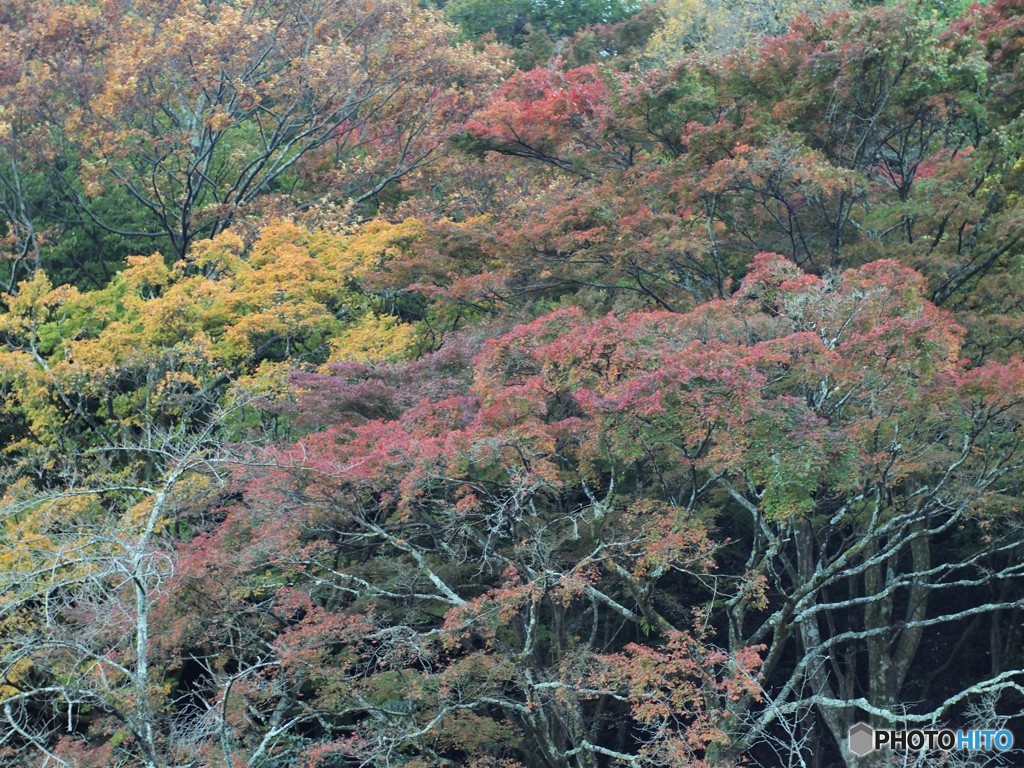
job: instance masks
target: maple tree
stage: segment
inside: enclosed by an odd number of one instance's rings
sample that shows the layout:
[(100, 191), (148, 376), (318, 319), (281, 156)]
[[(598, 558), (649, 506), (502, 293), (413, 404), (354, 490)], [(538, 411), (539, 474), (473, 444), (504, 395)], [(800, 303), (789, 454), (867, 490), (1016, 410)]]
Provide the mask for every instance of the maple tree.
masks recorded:
[[(4, 179), (4, 211), (22, 254), (39, 250), (39, 230), (54, 223), (22, 178), (47, 173), (44, 189), (74, 211), (82, 226), (130, 238), (134, 244), (152, 238), (180, 259), (195, 239), (216, 234), (262, 195), (289, 195), (302, 204), (323, 198), (369, 204), (388, 186), (438, 155), (446, 137), (473, 102), (473, 91), (499, 75), (503, 64), (496, 56), (452, 45), (453, 30), (435, 15), (403, 1), (317, 3), (304, 0), (227, 0), (211, 3), (107, 3), (70, 5), (57, 2), (16, 4), (4, 20), (7, 33), (20, 42), (5, 69), (3, 141), (15, 162)], [(109, 205), (112, 199), (134, 211), (130, 222)]]
[(15, 477), (34, 475), (45, 485), (54, 467), (61, 469), (51, 481), (89, 457), (74, 451), (133, 442), (155, 425), (171, 431), (205, 419), (230, 390), (243, 398), (282, 389), (287, 366), (322, 363), (344, 354), (371, 361), (404, 358), (416, 350), (419, 334), (414, 326), (396, 317), (358, 283), (404, 235), (401, 226), (395, 232), (310, 230), (285, 221), (266, 226), (249, 246), (231, 231), (197, 244), (186, 258), (168, 268), (159, 254), (135, 257), (103, 290), (83, 291), (67, 286), (53, 287), (44, 272), (20, 284), (16, 294), (3, 296), (6, 310), (0, 321), (5, 347), (0, 353), (5, 418), (19, 429), (6, 436), (3, 448)]
[(517, 264), (537, 264), (522, 272), (524, 285), (547, 284), (557, 291), (572, 281), (616, 292), (625, 284), (586, 274), (593, 263), (605, 278), (619, 265), (628, 264), (630, 288), (675, 308), (682, 293), (705, 298), (722, 295), (725, 282), (740, 278), (753, 255), (762, 251), (781, 252), (816, 273), (873, 260), (881, 249), (927, 275), (935, 301), (963, 310), (981, 354), (1000, 354), (1017, 344), (1015, 289), (998, 277), (1009, 269), (1018, 243), (1018, 128), (992, 100), (999, 71), (1015, 60), (999, 48), (1015, 10), (1007, 3), (972, 10), (951, 25), (903, 6), (795, 21), (788, 33), (725, 57), (694, 55), (661, 71), (619, 73), (590, 66), (562, 71), (557, 64), (512, 77), (466, 127), (478, 147), (563, 173), (565, 194), (552, 183), (525, 199), (508, 226), (508, 239), (517, 242)]

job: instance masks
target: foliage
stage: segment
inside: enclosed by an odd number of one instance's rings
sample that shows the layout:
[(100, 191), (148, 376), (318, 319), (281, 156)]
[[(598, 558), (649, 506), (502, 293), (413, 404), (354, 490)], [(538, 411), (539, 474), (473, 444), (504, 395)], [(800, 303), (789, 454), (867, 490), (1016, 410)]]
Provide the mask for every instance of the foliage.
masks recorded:
[[(233, 383), (258, 371), (269, 375), (271, 363), (316, 364), (347, 354), (359, 359), (401, 359), (414, 349), (416, 332), (393, 316), (375, 316), (373, 298), (359, 289), (360, 280), (383, 260), (390, 240), (372, 231), (351, 234), (311, 231), (284, 221), (265, 227), (249, 246), (231, 231), (195, 245), (187, 257), (168, 268), (160, 255), (130, 257), (127, 266), (104, 289), (84, 292), (69, 286), (53, 287), (43, 272), (19, 285), (17, 295), (7, 295), (0, 325), (6, 348), (0, 353), (6, 419), (22, 428), (2, 446), (9, 459), (19, 458), (18, 472), (49, 470), (68, 471), (60, 465), (93, 448), (127, 443), (155, 426), (171, 431), (205, 418)], [(259, 392), (259, 383), (245, 384), (249, 392)]]
[(370, 206), (387, 187), (441, 153), (446, 138), (474, 101), (473, 92), (499, 76), (503, 65), (495, 55), (452, 45), (453, 30), (436, 15), (403, 0), (320, 3), (307, 0), (220, 0), (211, 3), (145, 2), (53, 3), (15, 2), (0, 21), (8, 38), (19, 41), (4, 68), (0, 97), (6, 103), (0, 140), (14, 162), (4, 169), (2, 211), (24, 260), (34, 254), (35, 268), (42, 266), (40, 236), (68, 225), (154, 242), (178, 259), (186, 255), (194, 239), (216, 235), (268, 193), (288, 195), (304, 203), (325, 198)]
[(661, 64), (670, 63), (695, 50), (723, 53), (747, 44), (751, 38), (780, 35), (798, 15), (820, 16), (848, 8), (852, 4), (847, 0), (815, 0), (811, 2), (779, 2), (775, 0), (712, 0), (708, 2), (697, 0), (669, 0), (663, 7), (664, 23), (650, 39), (645, 52), (648, 58)]
[[(531, 161), (550, 179), (522, 202), (499, 237), (503, 254), (510, 244), (523, 284), (563, 293), (575, 283), (591, 293), (601, 290), (606, 308), (649, 302), (668, 308), (687, 308), (696, 300), (723, 295), (758, 251), (779, 252), (813, 273), (865, 263), (886, 252), (926, 274), (935, 301), (964, 310), (981, 356), (1018, 343), (1016, 279), (988, 281), (985, 274), (1015, 274), (1014, 255), (1019, 247), (1019, 125), (1000, 104), (1000, 93), (1010, 93), (1014, 55), (1002, 49), (1014, 10), (998, 4), (972, 11), (948, 28), (903, 6), (797, 21), (787, 34), (724, 58), (693, 56), (663, 71), (616, 73), (590, 66), (564, 71), (554, 66), (511, 77), (466, 127), (477, 148)], [(565, 186), (550, 180), (551, 168), (564, 173)]]
[(637, 0), (503, 0), (499, 2), (487, 2), (483, 0), (452, 0), (444, 5), (445, 16), (460, 26), (464, 33), (474, 39), (492, 31), (500, 42), (515, 45), (521, 43), (530, 32), (543, 32), (553, 38), (564, 37), (587, 25), (617, 23), (640, 9)]
[[(0, 762), (10, 766), (267, 768), (284, 765), (509, 768), (705, 768), (888, 764), (886, 755), (855, 761), (843, 744), (853, 721), (896, 727), (992, 727), (1024, 716), (1021, 494), (1024, 490), (1024, 251), (1021, 1), (843, 7), (752, 3), (449, 3), (437, 12), (403, 0), (12, 1), (0, 6), (0, 290)], [(979, 754), (904, 754), (901, 764), (922, 768), (974, 765)]]

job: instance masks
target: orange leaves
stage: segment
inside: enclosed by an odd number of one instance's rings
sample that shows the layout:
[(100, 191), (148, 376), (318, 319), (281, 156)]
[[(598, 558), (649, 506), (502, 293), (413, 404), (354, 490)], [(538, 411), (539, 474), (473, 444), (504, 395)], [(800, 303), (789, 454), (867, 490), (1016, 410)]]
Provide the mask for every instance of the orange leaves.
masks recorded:
[(761, 663), (761, 647), (744, 648), (730, 654), (705, 643), (702, 639), (687, 633), (668, 632), (664, 643), (655, 647), (634, 643), (626, 647), (623, 653), (603, 657), (608, 683), (622, 685), (630, 702), (633, 716), (654, 735), (643, 747), (643, 753), (656, 764), (673, 765), (702, 765), (701, 758), (712, 745), (727, 743), (728, 713), (741, 698), (759, 696), (759, 687), (756, 675)]
[[(473, 88), (494, 82), (505, 66), (496, 55), (454, 45), (454, 29), (408, 0), (318, 3), (311, 0), (188, 2), (182, 0), (104, 3), (102, 9), (47, 0), (32, 11), (13, 15), (10, 34), (21, 39), (22, 56), (9, 64), (16, 71), (0, 79), (0, 102), (13, 105), (1, 123), (16, 127), (18, 156), (39, 169), (60, 155), (68, 170), (53, 192), (98, 226), (147, 232), (146, 237), (166, 237), (178, 257), (185, 257), (193, 241), (219, 231), (245, 208), (286, 180), (291, 195), (302, 204), (325, 197), (360, 204), (444, 152), (444, 142), (476, 102)], [(137, 220), (125, 227), (121, 212), (110, 213), (111, 196), (134, 201)], [(77, 175), (75, 190), (63, 187)]]
[(626, 519), (628, 530), (637, 530), (645, 545), (633, 568), (633, 576), (642, 581), (650, 577), (655, 579), (667, 571), (674, 570), (693, 573), (705, 573), (714, 569), (713, 558), (715, 547), (703, 522), (691, 512), (654, 499), (641, 499), (630, 506)]

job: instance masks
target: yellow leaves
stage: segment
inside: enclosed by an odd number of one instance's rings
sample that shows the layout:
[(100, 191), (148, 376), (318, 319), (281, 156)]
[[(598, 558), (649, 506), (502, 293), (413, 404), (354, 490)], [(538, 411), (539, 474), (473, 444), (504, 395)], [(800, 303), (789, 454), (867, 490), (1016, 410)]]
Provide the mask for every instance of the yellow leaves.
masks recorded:
[(248, 401), (259, 398), (274, 402), (283, 401), (290, 397), (292, 389), (288, 378), (293, 367), (287, 362), (279, 362), (263, 361), (252, 374), (240, 376), (231, 388), (227, 397), (228, 404)]
[(141, 329), (144, 340), (162, 346), (169, 346), (192, 339), (201, 328), (202, 307), (194, 301), (192, 297), (180, 291), (174, 291), (159, 301), (148, 302)]
[(0, 330), (11, 332), (29, 327), (33, 324), (47, 320), (52, 303), (50, 299), (53, 289), (52, 285), (45, 273), (37, 271), (31, 279), (19, 283), (17, 295), (4, 295), (8, 312), (0, 314)]
[(262, 311), (249, 313), (238, 319), (223, 335), (227, 343), (222, 350), (228, 357), (245, 358), (270, 354), (269, 346), (283, 345), (282, 355), (289, 356), (295, 343), (312, 334), (328, 334), (337, 329), (338, 324), (333, 315), (322, 306), (312, 302), (282, 302), (279, 306)]
[(127, 75), (123, 72), (114, 69), (104, 88), (91, 102), (92, 111), (97, 115), (107, 117), (117, 117), (124, 106), (138, 90), (138, 79), (136, 75)]
[(251, 247), (248, 262), (251, 267), (258, 268), (279, 261), (292, 261), (310, 258), (309, 245), (311, 233), (289, 220), (278, 220), (269, 224), (262, 229), (258, 238)]
[[(8, 503), (11, 494), (4, 498), (6, 508), (20, 510), (11, 516), (0, 530), (0, 574), (13, 574), (19, 572), (44, 572), (53, 563), (72, 551), (87, 546), (87, 534), (78, 540), (68, 538), (63, 532), (75, 522), (87, 521), (97, 516), (101, 509), (98, 497), (94, 494), (83, 493), (69, 495), (31, 505), (25, 502)], [(74, 562), (69, 556), (68, 562)], [(73, 570), (76, 566), (67, 566)]]
[(221, 132), (233, 125), (235, 121), (220, 105), (207, 117), (205, 123), (212, 131)]
[(378, 267), (390, 260), (405, 258), (412, 250), (423, 233), (423, 224), (416, 219), (407, 219), (397, 225), (377, 220), (367, 224), (349, 244), (347, 250), (350, 259), (349, 266), (354, 278), (363, 277), (368, 270)]
[[(23, 657), (15, 662), (5, 674), (5, 679), (10, 684), (0, 685), (0, 701), (21, 692), (22, 688), (18, 684), (28, 677), (33, 667), (32, 661), (28, 657)], [(13, 629), (6, 626), (7, 622), (1, 625), (5, 630)], [(6, 634), (13, 634), (11, 631)]]
[(121, 282), (131, 290), (136, 291), (146, 288), (162, 288), (170, 279), (170, 271), (165, 264), (163, 256), (157, 253), (147, 256), (131, 256), (127, 258), (128, 268), (121, 273), (119, 277)]
[[(23, 414), (29, 431), (39, 439), (51, 442), (62, 420), (59, 410), (53, 402), (53, 389), (50, 377), (27, 352), (0, 352), (0, 391), (7, 390), (0, 404), (4, 414)], [(5, 452), (12, 452), (28, 441), (27, 437), (3, 446)]]
[(105, 164), (99, 161), (95, 162), (83, 161), (81, 166), (80, 175), (85, 196), (90, 199), (96, 199), (104, 192), (103, 176), (105, 169)]
[(289, 241), (276, 243), (271, 249), (262, 238), (254, 245), (249, 262), (249, 266), (260, 270), (258, 285), (252, 285), (267, 291), (277, 291), (289, 285), (302, 289), (304, 283), (325, 278), (321, 266), (313, 257), (306, 243)]
[(378, 316), (370, 314), (363, 317), (331, 342), (332, 352), (330, 361), (351, 360), (366, 363), (391, 363), (410, 358), (415, 352), (417, 335), (414, 327), (392, 316)]
[(54, 362), (53, 372), (61, 377), (65, 384), (91, 395), (100, 393), (111, 377), (115, 376), (119, 368), (144, 359), (148, 344), (138, 344), (137, 333), (127, 323), (111, 323), (98, 339), (85, 339), (65, 344), (65, 359)]
[(191, 373), (183, 371), (168, 371), (156, 387), (156, 394), (159, 396), (169, 392), (174, 392), (191, 389), (198, 389), (201, 385), (201, 381)]
[(706, 28), (708, 12), (706, 4), (700, 0), (670, 0), (664, 6), (664, 22), (652, 35), (647, 46), (646, 53), (649, 58), (662, 63), (678, 59), (688, 51), (701, 47), (707, 36)]
[(18, 296), (5, 297), (9, 311), (0, 314), (0, 332), (6, 333), (8, 349), (0, 351), (0, 414), (18, 418), (26, 427), (3, 448), (8, 451), (31, 451), (42, 455), (84, 418), (90, 435), (108, 427), (111, 434), (145, 426), (145, 419), (174, 419), (221, 398), (234, 380), (240, 383), (233, 396), (286, 398), (288, 370), (345, 358), (367, 362), (392, 362), (413, 356), (419, 343), (416, 328), (391, 316), (376, 316), (372, 299), (360, 290), (360, 281), (387, 260), (408, 258), (423, 229), (414, 219), (397, 225), (379, 221), (355, 231), (310, 230), (291, 221), (275, 221), (264, 227), (250, 245), (231, 230), (195, 244), (187, 257), (169, 268), (160, 254), (130, 256), (126, 268), (104, 289), (84, 293), (68, 286), (54, 287), (42, 271), (20, 285)]
[(235, 274), (242, 263), (241, 255), (244, 249), (244, 241), (230, 229), (209, 240), (202, 240), (194, 243), (183, 264), (178, 266), (193, 265), (213, 276), (228, 275)]
[[(145, 530), (154, 511), (155, 497), (147, 496), (140, 501), (130, 507), (124, 516), (122, 522), (129, 530), (138, 531)], [(165, 516), (158, 519), (152, 533), (161, 533), (171, 521)]]

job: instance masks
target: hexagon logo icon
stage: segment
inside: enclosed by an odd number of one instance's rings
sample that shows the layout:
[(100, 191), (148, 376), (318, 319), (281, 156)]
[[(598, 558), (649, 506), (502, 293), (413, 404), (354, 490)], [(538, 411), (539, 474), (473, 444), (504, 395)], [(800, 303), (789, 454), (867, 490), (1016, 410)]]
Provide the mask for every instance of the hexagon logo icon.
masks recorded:
[(848, 735), (848, 747), (851, 753), (858, 757), (862, 757), (868, 754), (874, 750), (874, 729), (869, 725), (863, 722), (858, 722), (849, 728)]

